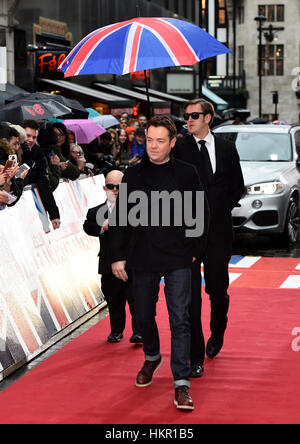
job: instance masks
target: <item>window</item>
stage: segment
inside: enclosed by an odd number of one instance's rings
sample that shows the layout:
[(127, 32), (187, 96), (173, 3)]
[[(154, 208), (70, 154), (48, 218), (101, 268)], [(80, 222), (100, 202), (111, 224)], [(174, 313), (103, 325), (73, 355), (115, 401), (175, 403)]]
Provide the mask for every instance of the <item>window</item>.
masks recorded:
[(272, 22), (284, 22), (284, 5), (259, 5), (258, 9), (258, 13), (259, 15), (263, 15), (267, 17), (267, 21)]
[(244, 24), (245, 22), (245, 10), (243, 6), (242, 7), (238, 7), (238, 24)]
[(207, 0), (201, 0), (200, 5), (200, 18), (201, 20), (200, 27), (203, 28), (207, 29)]
[(217, 26), (220, 27), (225, 27), (226, 25), (227, 16), (226, 13), (226, 0), (217, 0), (217, 12)]
[(183, 16), (187, 18), (188, 16), (188, 3), (189, 2), (185, 1), (183, 3)]
[(244, 70), (244, 46), (238, 46), (238, 68), (239, 76), (243, 76)]
[(174, 11), (177, 15), (179, 12), (179, 0), (174, 0)]
[(167, 9), (169, 9), (169, 0), (165, 0), (164, 3), (164, 7)]
[[(284, 76), (284, 45), (262, 45), (262, 50), (261, 73), (262, 76)], [(258, 48), (258, 58), (259, 56), (259, 46)]]

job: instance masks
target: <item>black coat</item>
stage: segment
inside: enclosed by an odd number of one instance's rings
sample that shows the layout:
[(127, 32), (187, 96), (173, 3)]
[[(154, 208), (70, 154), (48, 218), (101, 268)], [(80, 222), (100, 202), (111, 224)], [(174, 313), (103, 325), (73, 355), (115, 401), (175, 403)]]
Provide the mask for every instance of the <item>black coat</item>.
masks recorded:
[(48, 170), (48, 164), (47, 159), (41, 148), (37, 144), (30, 150), (24, 143), (22, 147), (23, 151), (22, 158), (22, 162), (27, 164), (31, 168), (28, 174), (25, 179), (25, 184), (36, 184), (42, 201), (46, 211), (49, 213), (50, 220), (56, 219), (60, 219), (60, 214), (53, 195), (50, 184)]
[(90, 209), (89, 208), (83, 227), (84, 231), (89, 235), (99, 238), (100, 248), (98, 256), (99, 256), (99, 265), (98, 270), (99, 274), (104, 274), (111, 273), (111, 263), (109, 254), (108, 241), (108, 231), (104, 231), (100, 237), (101, 228), (97, 222), (97, 214), (99, 210), (103, 208), (105, 210), (104, 217), (108, 219), (108, 207), (106, 202)]
[[(215, 135), (216, 171), (212, 183), (207, 187), (204, 186), (208, 200), (210, 211), (210, 222), (209, 239), (213, 237), (219, 240), (232, 238), (233, 233), (231, 212), (245, 193), (245, 189), (243, 177), (238, 154), (234, 143), (216, 136)], [(173, 150), (173, 157), (189, 163), (195, 166), (198, 172), (202, 184), (206, 183), (201, 177), (201, 171), (199, 165), (201, 161), (199, 148), (193, 136), (188, 135), (183, 138), (178, 139)]]
[[(147, 226), (127, 227), (118, 226), (120, 197), (122, 192), (121, 189), (112, 216), (116, 217), (116, 226), (110, 226), (109, 233), (109, 242), (112, 262), (128, 259), (127, 264), (129, 268), (137, 270), (169, 271), (176, 269), (191, 267), (193, 256), (201, 257), (205, 235), (199, 238), (185, 237), (187, 227), (184, 222), (184, 216), (182, 226), (176, 226), (172, 217), (174, 209), (171, 202), (171, 226), (163, 226), (161, 218), (157, 226), (151, 226), (150, 221)], [(193, 214), (195, 217), (196, 191), (203, 191), (195, 168), (183, 162), (173, 159), (167, 164), (166, 182), (162, 184), (158, 190), (150, 180), (154, 178), (149, 176), (149, 158), (145, 155), (141, 163), (124, 171), (123, 183), (127, 183), (127, 203), (129, 194), (135, 191), (140, 191), (146, 194), (148, 198), (148, 217), (151, 213), (151, 202), (150, 193), (154, 190), (160, 191), (165, 190), (169, 192), (178, 191), (183, 194), (184, 191), (192, 191), (193, 200), (192, 205)], [(208, 207), (205, 200), (204, 214), (206, 218), (205, 226), (207, 230)], [(135, 205), (128, 204), (127, 215)]]

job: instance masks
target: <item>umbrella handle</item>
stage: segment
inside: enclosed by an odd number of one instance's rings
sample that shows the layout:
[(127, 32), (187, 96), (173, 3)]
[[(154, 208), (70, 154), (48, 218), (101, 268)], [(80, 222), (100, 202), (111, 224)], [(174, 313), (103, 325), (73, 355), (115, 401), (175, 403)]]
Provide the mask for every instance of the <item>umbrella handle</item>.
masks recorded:
[(147, 102), (148, 114), (147, 118), (148, 117), (152, 118), (152, 111), (151, 106), (149, 93), (149, 89), (147, 76), (147, 72), (148, 71), (144, 70), (144, 75), (146, 87)]

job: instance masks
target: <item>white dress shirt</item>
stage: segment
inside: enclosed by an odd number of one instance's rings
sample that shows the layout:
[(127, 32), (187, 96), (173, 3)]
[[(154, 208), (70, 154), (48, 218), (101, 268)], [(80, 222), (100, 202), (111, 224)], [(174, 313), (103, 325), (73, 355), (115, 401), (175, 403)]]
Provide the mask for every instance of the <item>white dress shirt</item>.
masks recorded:
[(211, 132), (209, 132), (207, 136), (203, 139), (200, 139), (195, 136), (194, 137), (199, 148), (199, 150), (201, 149), (201, 145), (198, 142), (202, 140), (205, 140), (206, 144), (206, 148), (207, 148), (210, 159), (211, 164), (213, 173), (215, 174), (216, 170), (216, 161), (215, 144), (215, 140)]

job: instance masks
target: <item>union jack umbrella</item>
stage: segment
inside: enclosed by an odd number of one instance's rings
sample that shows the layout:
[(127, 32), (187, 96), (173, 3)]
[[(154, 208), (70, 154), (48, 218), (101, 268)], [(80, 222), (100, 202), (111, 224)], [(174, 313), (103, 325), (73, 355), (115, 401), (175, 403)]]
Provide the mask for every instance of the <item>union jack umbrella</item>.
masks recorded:
[(63, 71), (66, 77), (88, 74), (110, 73), (120, 75), (143, 70), (173, 66), (193, 65), (202, 60), (211, 57), (231, 52), (229, 49), (205, 31), (192, 23), (172, 18), (149, 18), (139, 17), (134, 19), (109, 25), (94, 31), (80, 41), (61, 64), (59, 69)]

